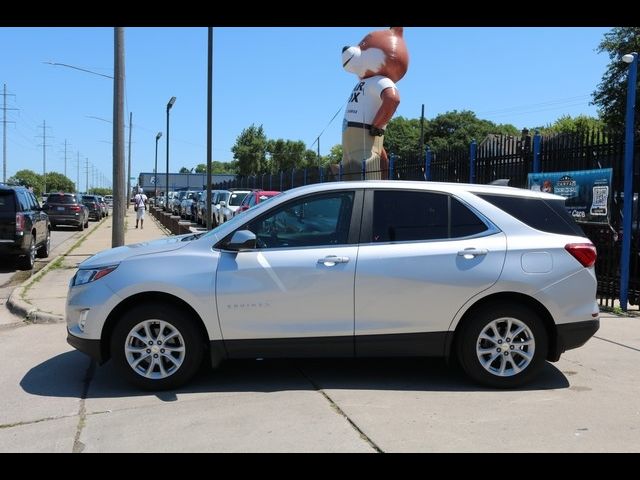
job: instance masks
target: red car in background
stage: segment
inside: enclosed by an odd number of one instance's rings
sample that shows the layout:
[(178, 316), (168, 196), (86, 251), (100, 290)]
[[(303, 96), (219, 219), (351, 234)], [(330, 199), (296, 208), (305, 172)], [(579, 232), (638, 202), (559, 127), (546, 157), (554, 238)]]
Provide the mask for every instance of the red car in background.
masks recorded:
[(280, 191), (253, 190), (247, 195), (236, 212), (235, 211), (235, 216), (260, 203), (281, 193)]

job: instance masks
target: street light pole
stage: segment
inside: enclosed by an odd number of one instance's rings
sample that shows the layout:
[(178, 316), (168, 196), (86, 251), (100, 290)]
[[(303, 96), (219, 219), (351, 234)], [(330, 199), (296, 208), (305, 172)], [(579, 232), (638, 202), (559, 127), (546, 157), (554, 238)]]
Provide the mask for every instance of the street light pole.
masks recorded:
[(166, 141), (166, 178), (165, 203), (167, 209), (168, 207), (169, 180), (169, 113), (176, 100), (176, 97), (172, 97), (167, 104), (166, 111), (166, 130), (167, 134)]
[[(154, 189), (155, 187), (154, 196), (154, 201), (156, 206), (157, 206), (157, 202), (158, 190), (157, 186), (158, 182), (157, 166), (158, 150), (158, 142), (162, 135), (162, 132), (158, 132), (156, 136), (155, 153), (155, 159), (154, 178), (155, 176), (154, 183)], [(165, 202), (166, 200), (166, 193), (165, 195)]]
[(629, 65), (627, 83), (627, 98), (625, 128), (624, 171), (623, 229), (621, 260), (620, 299), (620, 307), (626, 312), (628, 304), (628, 295), (629, 273), (631, 246), (632, 228), (633, 185), (633, 163), (635, 104), (637, 81), (638, 55), (636, 52), (622, 56), (622, 60)]

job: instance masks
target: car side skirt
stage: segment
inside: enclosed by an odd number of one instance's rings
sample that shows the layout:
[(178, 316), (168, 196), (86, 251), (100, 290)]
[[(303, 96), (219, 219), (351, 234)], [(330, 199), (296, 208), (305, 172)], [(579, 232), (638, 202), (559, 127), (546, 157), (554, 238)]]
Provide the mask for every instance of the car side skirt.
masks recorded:
[(445, 346), (449, 332), (428, 332), (424, 333), (353, 336), (314, 337), (294, 338), (262, 339), (244, 339), (217, 341), (210, 341), (211, 352), (217, 352), (212, 357), (212, 363), (217, 364), (221, 359), (221, 344), (223, 344), (227, 359), (262, 358), (327, 358), (402, 357), (441, 357), (445, 355), (446, 350)]

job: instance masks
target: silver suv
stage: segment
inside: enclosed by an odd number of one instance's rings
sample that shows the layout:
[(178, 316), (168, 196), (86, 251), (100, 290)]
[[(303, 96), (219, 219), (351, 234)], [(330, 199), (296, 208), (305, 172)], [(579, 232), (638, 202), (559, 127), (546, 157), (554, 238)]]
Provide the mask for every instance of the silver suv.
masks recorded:
[(69, 343), (102, 363), (112, 358), (123, 376), (144, 389), (176, 388), (191, 378), (205, 357), (216, 367), (224, 359), (299, 357), (439, 356), (456, 358), (470, 377), (481, 384), (501, 388), (517, 387), (531, 380), (547, 360), (556, 362), (563, 351), (583, 345), (599, 328), (599, 310), (596, 302), (595, 249), (567, 212), (563, 197), (507, 187), (421, 182), (376, 181), (368, 182), (335, 182), (295, 188), (234, 218), (205, 234), (184, 235), (104, 251), (83, 262), (70, 284), (66, 311)]

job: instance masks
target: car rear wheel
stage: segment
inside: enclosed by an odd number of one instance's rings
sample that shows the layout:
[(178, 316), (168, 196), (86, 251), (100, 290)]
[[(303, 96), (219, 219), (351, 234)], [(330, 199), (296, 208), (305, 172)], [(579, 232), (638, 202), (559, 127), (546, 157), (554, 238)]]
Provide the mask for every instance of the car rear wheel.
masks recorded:
[(524, 384), (532, 380), (543, 366), (547, 355), (548, 341), (546, 330), (540, 317), (528, 308), (515, 304), (491, 305), (476, 312), (463, 324), (457, 344), (458, 358), (463, 369), (472, 379), (481, 384), (496, 388), (513, 388)]
[(202, 362), (204, 347), (204, 339), (190, 316), (173, 306), (145, 304), (127, 311), (116, 326), (111, 341), (111, 354), (118, 369), (130, 383), (147, 390), (162, 390), (176, 388), (184, 384), (195, 374)]
[(50, 252), (51, 238), (51, 234), (50, 230), (47, 230), (47, 234), (46, 239), (43, 245), (39, 248), (37, 253), (39, 258), (45, 258), (49, 257)]
[(35, 262), (36, 254), (36, 246), (35, 239), (33, 235), (31, 235), (30, 238), (29, 248), (26, 254), (18, 259), (19, 268), (23, 270), (32, 270), (34, 266)]

